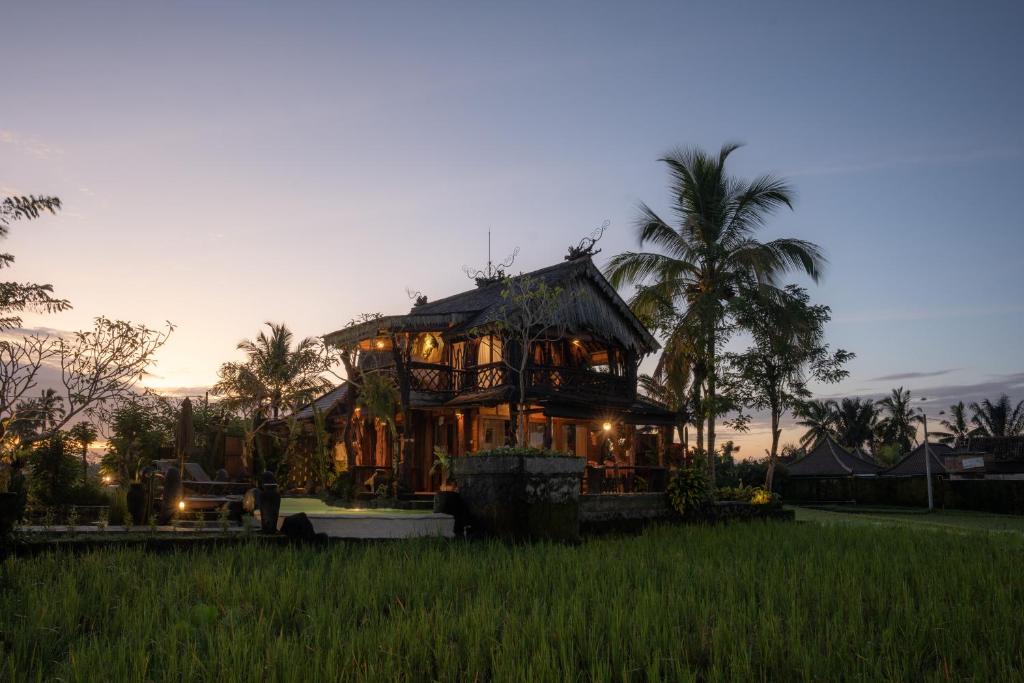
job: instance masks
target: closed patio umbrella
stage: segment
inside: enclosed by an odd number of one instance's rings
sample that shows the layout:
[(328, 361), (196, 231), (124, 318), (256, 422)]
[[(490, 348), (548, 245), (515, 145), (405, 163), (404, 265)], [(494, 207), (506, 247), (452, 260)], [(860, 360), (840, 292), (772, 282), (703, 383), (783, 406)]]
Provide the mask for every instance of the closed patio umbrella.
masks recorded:
[(195, 436), (194, 432), (193, 413), (192, 404), (190, 398), (186, 397), (182, 402), (176, 432), (176, 447), (179, 464), (179, 470), (184, 478), (185, 462), (188, 454), (194, 446), (194, 442)]

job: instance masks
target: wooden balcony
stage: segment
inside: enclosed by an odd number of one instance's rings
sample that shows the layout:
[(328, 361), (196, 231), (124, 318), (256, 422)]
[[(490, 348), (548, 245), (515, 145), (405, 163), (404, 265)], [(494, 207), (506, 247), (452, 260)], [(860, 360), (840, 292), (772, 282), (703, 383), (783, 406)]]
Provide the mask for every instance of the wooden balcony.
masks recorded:
[(568, 393), (579, 396), (599, 398), (611, 396), (625, 398), (632, 395), (633, 389), (625, 377), (578, 368), (534, 366), (526, 369), (526, 380), (528, 388), (541, 392)]
[[(551, 394), (564, 393), (588, 398), (629, 397), (634, 392), (628, 380), (623, 377), (584, 369), (550, 366), (532, 366), (527, 368), (524, 379), (531, 394)], [(419, 362), (412, 362), (411, 367), (411, 389), (416, 392), (459, 394), (492, 389), (512, 384), (515, 373), (503, 363), (493, 363), (465, 369), (455, 369), (445, 365)], [(394, 365), (367, 371), (385, 373), (397, 380)]]

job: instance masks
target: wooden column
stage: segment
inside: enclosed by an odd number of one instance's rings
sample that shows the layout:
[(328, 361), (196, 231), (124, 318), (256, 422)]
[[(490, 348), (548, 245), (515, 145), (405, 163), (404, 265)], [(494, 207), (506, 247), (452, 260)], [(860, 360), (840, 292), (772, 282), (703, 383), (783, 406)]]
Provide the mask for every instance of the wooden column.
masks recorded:
[(634, 466), (636, 465), (636, 425), (628, 424), (623, 425), (626, 442), (626, 456), (628, 464)]

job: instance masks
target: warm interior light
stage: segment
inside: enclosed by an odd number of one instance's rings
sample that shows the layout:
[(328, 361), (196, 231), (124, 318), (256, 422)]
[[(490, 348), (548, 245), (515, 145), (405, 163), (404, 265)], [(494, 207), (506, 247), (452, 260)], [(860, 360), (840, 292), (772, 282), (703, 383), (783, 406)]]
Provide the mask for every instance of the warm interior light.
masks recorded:
[(186, 506), (185, 501), (183, 500), (179, 500), (178, 505), (179, 512), (180, 511), (184, 511)]
[(457, 411), (456, 410), (455, 415), (457, 419), (461, 419), (463, 418), (463, 414), (461, 411)]
[(609, 422), (604, 422), (602, 427), (605, 432), (609, 432), (612, 428), (612, 424)]
[(380, 340), (377, 340), (375, 344), (376, 348), (379, 349), (383, 349), (385, 345), (384, 341)]
[(574, 345), (579, 346), (581, 343), (582, 342), (578, 339), (573, 339), (571, 343)]

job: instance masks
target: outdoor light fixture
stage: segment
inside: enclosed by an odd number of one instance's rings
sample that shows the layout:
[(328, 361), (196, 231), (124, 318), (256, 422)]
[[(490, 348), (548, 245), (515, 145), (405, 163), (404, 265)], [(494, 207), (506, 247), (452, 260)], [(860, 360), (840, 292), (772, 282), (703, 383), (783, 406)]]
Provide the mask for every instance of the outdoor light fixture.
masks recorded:
[(109, 475), (104, 475), (102, 478), (102, 482), (105, 484), (110, 484), (111, 482), (111, 476)]
[(376, 348), (379, 349), (383, 349), (385, 345), (384, 341), (380, 340), (377, 340), (375, 344)]
[(605, 432), (610, 432), (612, 428), (612, 424), (609, 422), (604, 422), (602, 427)]
[(185, 501), (183, 500), (179, 500), (178, 505), (179, 512), (180, 511), (184, 511), (186, 506)]

